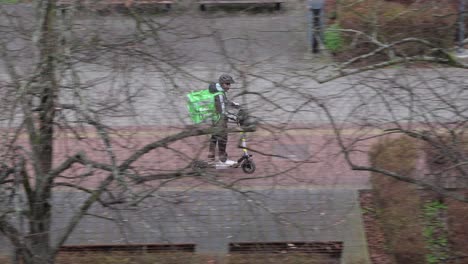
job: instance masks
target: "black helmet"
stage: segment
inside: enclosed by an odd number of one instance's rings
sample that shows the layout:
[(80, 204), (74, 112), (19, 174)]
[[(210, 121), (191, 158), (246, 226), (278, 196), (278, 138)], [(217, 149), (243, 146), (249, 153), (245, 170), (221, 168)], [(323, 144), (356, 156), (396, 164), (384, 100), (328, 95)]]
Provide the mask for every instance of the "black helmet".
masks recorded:
[(229, 75), (227, 74), (222, 74), (219, 78), (219, 82), (220, 84), (227, 83), (235, 83), (234, 79)]

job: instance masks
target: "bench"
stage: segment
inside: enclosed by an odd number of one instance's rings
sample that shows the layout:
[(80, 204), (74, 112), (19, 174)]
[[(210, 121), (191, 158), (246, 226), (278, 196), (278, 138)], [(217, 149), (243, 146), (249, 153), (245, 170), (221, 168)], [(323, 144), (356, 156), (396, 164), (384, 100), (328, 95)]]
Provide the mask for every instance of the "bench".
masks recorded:
[[(128, 8), (131, 7), (139, 7), (145, 5), (152, 5), (161, 4), (165, 5), (166, 9), (169, 10), (174, 2), (173, 0), (101, 0), (99, 4), (100, 9), (101, 9), (114, 6), (124, 6)], [(93, 2), (95, 1), (91, 1), (89, 2)]]
[(206, 5), (211, 4), (274, 4), (276, 10), (280, 10), (281, 6), (281, 4), (286, 1), (284, 0), (199, 0), (197, 1), (200, 6), (200, 10), (205, 11), (206, 11)]
[(80, 6), (91, 9), (96, 10), (100, 10), (116, 6), (135, 7), (146, 5), (164, 4), (166, 7), (166, 9), (170, 9), (175, 0), (103, 0), (99, 1), (93, 0), (60, 0), (56, 3), (60, 6), (70, 6), (76, 3)]

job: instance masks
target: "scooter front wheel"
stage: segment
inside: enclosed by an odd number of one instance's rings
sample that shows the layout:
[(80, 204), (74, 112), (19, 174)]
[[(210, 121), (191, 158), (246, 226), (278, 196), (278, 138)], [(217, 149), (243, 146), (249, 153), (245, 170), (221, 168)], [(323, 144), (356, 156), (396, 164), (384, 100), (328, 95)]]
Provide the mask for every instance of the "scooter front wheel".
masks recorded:
[(244, 162), (243, 162), (241, 166), (244, 173), (250, 174), (254, 172), (255, 172), (256, 168), (254, 161), (249, 159)]

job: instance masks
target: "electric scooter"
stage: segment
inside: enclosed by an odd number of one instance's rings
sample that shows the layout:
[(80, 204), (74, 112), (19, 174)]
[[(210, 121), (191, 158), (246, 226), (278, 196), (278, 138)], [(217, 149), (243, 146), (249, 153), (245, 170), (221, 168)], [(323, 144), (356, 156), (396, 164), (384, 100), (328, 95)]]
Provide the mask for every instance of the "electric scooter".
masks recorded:
[(251, 132), (255, 131), (255, 128), (258, 121), (254, 117), (250, 116), (247, 110), (241, 107), (236, 114), (237, 120), (237, 124), (241, 127), (240, 136), (240, 144), (239, 146), (242, 150), (242, 155), (237, 161), (237, 163), (230, 165), (220, 162), (212, 162), (197, 160), (192, 163), (192, 166), (196, 168), (213, 168), (218, 169), (241, 168), (244, 173), (250, 174), (255, 172), (256, 168), (255, 162), (253, 160), (252, 155), (248, 153), (246, 135), (247, 131)]

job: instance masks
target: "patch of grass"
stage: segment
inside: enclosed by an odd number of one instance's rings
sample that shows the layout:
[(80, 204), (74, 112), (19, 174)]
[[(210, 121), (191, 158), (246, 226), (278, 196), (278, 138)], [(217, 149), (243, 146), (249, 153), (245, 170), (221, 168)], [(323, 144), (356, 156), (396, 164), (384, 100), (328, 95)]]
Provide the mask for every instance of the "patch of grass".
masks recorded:
[(445, 263), (449, 257), (449, 248), (447, 235), (448, 235), (445, 223), (445, 218), (447, 207), (446, 205), (439, 201), (430, 201), (425, 204), (423, 208), (424, 216), (425, 223), (423, 233), (429, 252), (426, 256), (427, 263), (432, 264), (438, 264)]
[(0, 0), (0, 4), (15, 4), (19, 3), (19, 0)]
[[(466, 240), (468, 236), (468, 204), (450, 199), (446, 199), (446, 203), (448, 207), (447, 210), (447, 220), (448, 234), (449, 242), (451, 246), (451, 250), (454, 257), (459, 257), (468, 256), (468, 249), (467, 245)], [(465, 190), (465, 195), (468, 196), (468, 191)]]
[[(426, 156), (426, 164), (431, 172), (444, 172), (436, 175), (433, 180), (442, 186), (446, 185), (450, 187), (458, 188), (461, 186), (465, 186), (466, 178), (460, 170), (449, 169), (465, 160), (468, 155), (468, 136), (463, 133), (448, 133), (435, 135), (434, 139), (437, 140), (435, 145), (426, 144), (423, 149)], [(446, 216), (445, 224), (447, 228), (447, 237), (448, 241), (442, 240), (437, 240), (433, 241), (435, 245), (447, 243), (450, 245), (450, 256), (455, 258), (459, 257), (463, 258), (468, 255), (468, 247), (466, 247), (466, 239), (468, 236), (468, 227), (466, 224), (468, 221), (468, 204), (439, 196), (439, 199), (443, 200), (445, 208), (441, 208), (436, 204), (432, 204), (428, 213), (435, 213), (440, 209), (444, 209)], [(456, 191), (468, 197), (468, 191), (466, 187)], [(434, 255), (431, 259), (432, 263), (442, 262)], [(459, 169), (468, 170), (468, 165), (462, 165)], [(431, 230), (430, 229), (425, 232), (427, 236)]]

